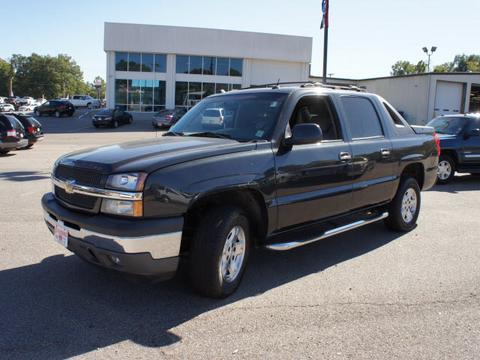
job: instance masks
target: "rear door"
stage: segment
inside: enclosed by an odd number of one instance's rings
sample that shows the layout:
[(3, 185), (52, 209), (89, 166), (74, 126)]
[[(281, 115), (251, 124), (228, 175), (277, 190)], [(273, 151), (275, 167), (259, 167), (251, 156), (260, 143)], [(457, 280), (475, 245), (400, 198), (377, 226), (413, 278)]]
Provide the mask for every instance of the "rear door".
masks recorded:
[(353, 178), (353, 191), (352, 208), (357, 209), (389, 200), (395, 179), (394, 172), (394, 161), (392, 155), (392, 142), (388, 139), (386, 130), (376, 106), (374, 100), (367, 96), (363, 96), (359, 95), (342, 95), (339, 99), (342, 105), (344, 119), (351, 143), (352, 159), (351, 174)]
[(314, 144), (296, 145), (290, 148), (280, 148), (275, 159), (276, 164), (278, 223), (280, 229), (291, 226), (322, 219), (346, 212), (351, 208), (352, 200), (352, 185), (349, 173), (350, 161), (350, 146), (346, 140), (334, 106), (328, 95), (309, 95), (300, 99), (297, 104), (285, 133), (285, 137), (291, 136), (291, 128), (300, 123), (317, 123), (322, 129), (324, 137), (323, 141)]

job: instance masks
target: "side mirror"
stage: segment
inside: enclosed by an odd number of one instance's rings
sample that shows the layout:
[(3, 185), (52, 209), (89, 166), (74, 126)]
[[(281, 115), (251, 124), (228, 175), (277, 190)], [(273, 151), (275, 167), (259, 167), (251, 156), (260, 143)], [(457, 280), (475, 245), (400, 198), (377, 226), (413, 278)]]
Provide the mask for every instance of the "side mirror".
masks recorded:
[(480, 128), (473, 128), (475, 129), (470, 129), (470, 131), (468, 131), (468, 136), (480, 136)]
[(292, 136), (284, 140), (284, 145), (288, 146), (317, 143), (323, 139), (322, 131), (319, 125), (314, 123), (305, 123), (303, 124), (298, 124), (293, 127), (292, 132)]

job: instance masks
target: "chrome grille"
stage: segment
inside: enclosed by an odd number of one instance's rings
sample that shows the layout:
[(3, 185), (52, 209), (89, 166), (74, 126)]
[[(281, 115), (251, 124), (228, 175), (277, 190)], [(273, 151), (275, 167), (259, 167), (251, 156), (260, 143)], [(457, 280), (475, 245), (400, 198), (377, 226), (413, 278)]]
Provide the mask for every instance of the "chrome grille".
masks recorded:
[(69, 194), (63, 189), (55, 185), (55, 194), (58, 199), (67, 204), (80, 208), (91, 211), (95, 210), (96, 204), (100, 199), (96, 197), (79, 194)]
[(55, 170), (55, 177), (61, 179), (70, 180), (74, 180), (77, 184), (101, 187), (105, 187), (106, 178), (103, 174), (96, 170), (85, 168), (68, 166), (59, 164)]

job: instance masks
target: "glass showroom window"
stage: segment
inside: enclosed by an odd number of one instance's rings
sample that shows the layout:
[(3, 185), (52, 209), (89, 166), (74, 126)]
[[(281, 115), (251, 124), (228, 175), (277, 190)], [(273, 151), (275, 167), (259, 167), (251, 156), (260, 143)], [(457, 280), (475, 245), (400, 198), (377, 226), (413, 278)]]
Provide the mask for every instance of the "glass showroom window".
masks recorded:
[(151, 112), (153, 109), (154, 104), (153, 87), (154, 81), (152, 80), (143, 80), (141, 95), (141, 111)]
[(176, 82), (175, 87), (175, 105), (180, 106), (186, 106), (188, 94), (188, 82)]
[(216, 75), (224, 76), (228, 76), (229, 72), (229, 58), (217, 58), (217, 62)]
[(216, 65), (216, 58), (214, 57), (204, 57), (203, 60), (203, 74), (206, 75), (215, 75)]
[(115, 55), (115, 64), (116, 62), (115, 69), (117, 71), (127, 71), (128, 69), (128, 53), (124, 52), (116, 52)]
[(200, 56), (190, 56), (189, 67), (189, 73), (192, 74), (202, 74), (202, 57)]
[(177, 55), (176, 58), (176, 73), (183, 73), (188, 74), (189, 72), (189, 56), (181, 55)]
[(128, 80), (128, 110), (133, 111), (140, 111), (141, 109), (140, 104), (142, 89), (143, 80)]
[(232, 76), (242, 76), (243, 59), (230, 58), (230, 64), (229, 75)]
[(139, 53), (129, 53), (129, 57), (128, 62), (129, 66), (128, 67), (128, 71), (140, 71), (141, 65), (141, 54)]
[(166, 82), (164, 81), (153, 81), (154, 101), (154, 111), (159, 111), (165, 108), (166, 96)]
[(216, 93), (220, 93), (223, 89), (225, 92), (229, 91), (229, 84), (225, 84), (217, 83), (216, 86)]
[(152, 54), (142, 53), (141, 56), (141, 60), (142, 62), (141, 67), (141, 71), (144, 72), (153, 72), (154, 66), (154, 55)]
[(204, 98), (215, 93), (215, 83), (203, 83), (202, 88), (203, 92), (202, 97)]
[(166, 55), (164, 54), (155, 54), (155, 72), (165, 73), (166, 71)]
[(115, 104), (125, 106), (127, 103), (127, 97), (128, 91), (127, 80), (117, 80), (119, 79), (115, 80)]

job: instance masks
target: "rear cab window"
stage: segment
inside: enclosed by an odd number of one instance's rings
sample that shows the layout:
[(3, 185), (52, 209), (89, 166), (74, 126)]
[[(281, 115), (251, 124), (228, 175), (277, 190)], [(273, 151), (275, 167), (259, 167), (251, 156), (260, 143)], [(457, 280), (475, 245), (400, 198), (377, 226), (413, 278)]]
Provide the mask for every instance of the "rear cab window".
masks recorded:
[(345, 114), (345, 121), (350, 133), (352, 140), (382, 138), (385, 136), (380, 118), (371, 100), (366, 97), (356, 96), (342, 96), (340, 98)]
[(386, 102), (387, 101), (382, 101), (382, 105), (383, 105), (387, 113), (387, 118), (391, 121), (397, 135), (407, 135), (414, 134), (414, 132), (411, 128), (408, 123), (393, 106)]

